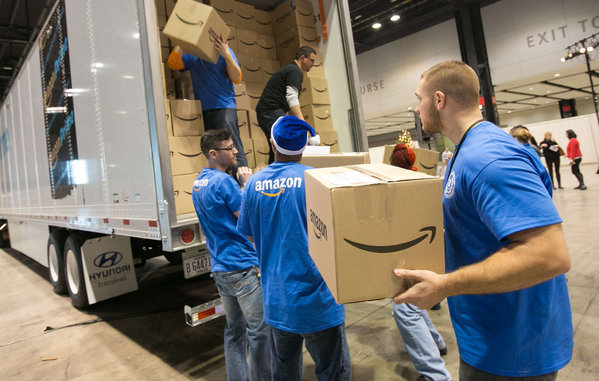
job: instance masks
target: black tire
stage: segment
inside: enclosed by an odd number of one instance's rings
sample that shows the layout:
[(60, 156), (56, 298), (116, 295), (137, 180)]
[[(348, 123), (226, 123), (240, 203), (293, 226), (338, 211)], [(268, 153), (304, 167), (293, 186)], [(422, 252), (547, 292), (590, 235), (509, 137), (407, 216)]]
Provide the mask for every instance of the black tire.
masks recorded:
[(71, 298), (72, 304), (76, 309), (83, 309), (89, 305), (86, 288), (84, 275), (81, 251), (81, 246), (84, 241), (76, 234), (71, 234), (66, 241), (64, 252), (64, 259), (66, 282), (67, 289)]
[(55, 293), (62, 295), (67, 293), (67, 285), (66, 287), (64, 260), (63, 250), (65, 246), (65, 242), (67, 238), (67, 232), (62, 229), (51, 231), (47, 246), (48, 270), (49, 278)]
[(168, 261), (169, 263), (174, 265), (183, 263), (182, 262), (182, 256), (181, 252), (164, 252), (164, 256)]

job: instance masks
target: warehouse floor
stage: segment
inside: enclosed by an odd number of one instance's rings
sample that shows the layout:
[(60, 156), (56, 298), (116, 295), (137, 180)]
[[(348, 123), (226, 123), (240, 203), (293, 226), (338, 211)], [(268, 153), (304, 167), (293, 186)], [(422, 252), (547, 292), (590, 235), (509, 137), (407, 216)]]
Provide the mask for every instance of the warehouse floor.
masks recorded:
[[(85, 312), (72, 309), (69, 298), (54, 294), (47, 278), (47, 270), (18, 252), (8, 249), (0, 252), (0, 379), (5, 380), (180, 380), (226, 380), (222, 340), (224, 317), (192, 329), (184, 324), (183, 304), (193, 304), (215, 290), (207, 277), (183, 281), (181, 269), (161, 259), (153, 259), (138, 273), (140, 290), (93, 306)], [(564, 228), (572, 260), (572, 268), (568, 274), (574, 321), (575, 339), (574, 360), (558, 375), (558, 380), (584, 380), (599, 379), (599, 362), (596, 358), (599, 347), (599, 175), (594, 174), (598, 166), (589, 164), (581, 167), (589, 189), (585, 191), (574, 190), (575, 180), (568, 168), (562, 166), (563, 190), (556, 191), (554, 198), (564, 222)], [(346, 305), (347, 330), (351, 354), (354, 380), (415, 380), (418, 376), (409, 359), (392, 317), (390, 299)], [(445, 358), (449, 372), (457, 378), (458, 362), (457, 348), (445, 301), (441, 310), (430, 312), (431, 317), (448, 344), (449, 353)], [(305, 354), (304, 380), (314, 380), (312, 360)]]

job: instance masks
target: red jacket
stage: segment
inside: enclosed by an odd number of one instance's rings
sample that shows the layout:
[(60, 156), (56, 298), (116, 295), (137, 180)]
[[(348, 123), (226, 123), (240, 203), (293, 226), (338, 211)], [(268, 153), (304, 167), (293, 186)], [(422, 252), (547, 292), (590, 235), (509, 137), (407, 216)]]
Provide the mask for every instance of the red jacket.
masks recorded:
[(582, 153), (581, 153), (578, 140), (575, 138), (571, 138), (568, 143), (567, 148), (567, 157), (573, 160), (576, 158), (582, 157)]

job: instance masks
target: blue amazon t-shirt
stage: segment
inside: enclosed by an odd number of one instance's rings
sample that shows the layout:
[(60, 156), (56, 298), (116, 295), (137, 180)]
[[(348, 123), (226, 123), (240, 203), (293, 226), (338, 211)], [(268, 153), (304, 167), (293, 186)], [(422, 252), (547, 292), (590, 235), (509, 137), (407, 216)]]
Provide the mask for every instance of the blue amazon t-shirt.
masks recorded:
[[(219, 56), (216, 65), (189, 54), (183, 54), (182, 59), (185, 70), (190, 70), (194, 92), (194, 97), (200, 100), (202, 105), (202, 109), (206, 110), (228, 108), (236, 108), (234, 86), (229, 77), (226, 70), (226, 62), (222, 55)], [(232, 50), (229, 48), (231, 55), (237, 64), (237, 60)]]
[(211, 259), (211, 272), (232, 271), (258, 265), (258, 259), (253, 246), (246, 236), (240, 234), (236, 227), (238, 218), (233, 214), (241, 209), (242, 193), (238, 185), (231, 176), (217, 169), (204, 168), (193, 184), (192, 199), (202, 229), (206, 238), (206, 243)]
[[(506, 237), (514, 233), (533, 228), (556, 224), (562, 221), (552, 200), (552, 184), (548, 174), (536, 154), (491, 123), (483, 122), (469, 132), (450, 161), (444, 182), (443, 210), (444, 214), (446, 257), (446, 271), (450, 272), (485, 259), (511, 242)], [(480, 370), (496, 375), (510, 377), (530, 377), (554, 372), (565, 366), (572, 358), (573, 336), (571, 309), (565, 275), (561, 275), (535, 286), (513, 292), (485, 295), (459, 295), (448, 298), (451, 316), (457, 338), (460, 356), (466, 363)]]
[(310, 256), (308, 245), (304, 175), (305, 170), (311, 168), (298, 163), (287, 163), (275, 162), (251, 177), (244, 188), (242, 206), (237, 227), (241, 233), (254, 238), (261, 269), (264, 312), (264, 320), (273, 327), (290, 332), (299, 333), (307, 333), (316, 332), (343, 324), (345, 316), (344, 306), (337, 304)]

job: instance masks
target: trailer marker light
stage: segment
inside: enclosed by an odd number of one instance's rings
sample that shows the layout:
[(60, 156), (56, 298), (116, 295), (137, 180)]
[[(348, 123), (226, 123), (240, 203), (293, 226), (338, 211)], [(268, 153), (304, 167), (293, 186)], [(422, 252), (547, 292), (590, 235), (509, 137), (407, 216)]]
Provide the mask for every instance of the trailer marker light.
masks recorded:
[(188, 228), (183, 230), (180, 235), (180, 238), (182, 242), (187, 244), (191, 243), (194, 239), (195, 238), (195, 234), (193, 230)]

